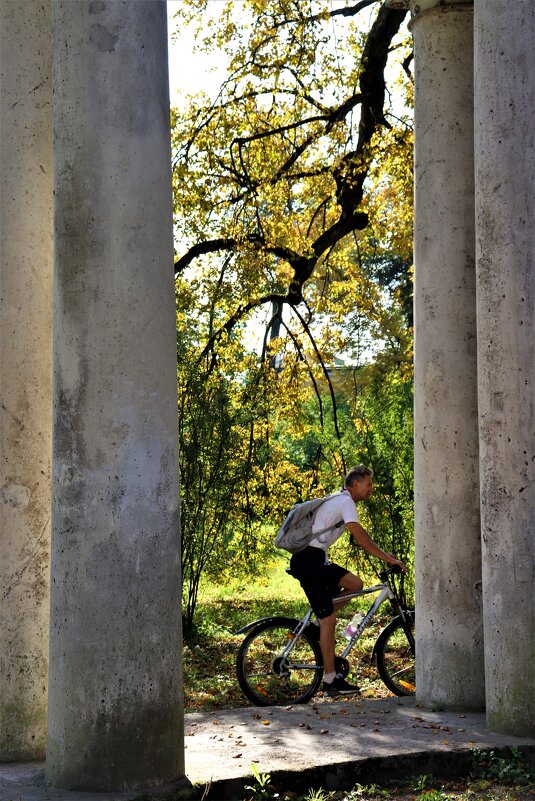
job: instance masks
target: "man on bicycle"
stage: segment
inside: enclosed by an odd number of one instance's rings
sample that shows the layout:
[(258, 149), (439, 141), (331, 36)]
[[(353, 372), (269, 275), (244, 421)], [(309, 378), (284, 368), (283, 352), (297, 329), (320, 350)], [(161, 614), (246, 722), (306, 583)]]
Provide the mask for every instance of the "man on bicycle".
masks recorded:
[(350, 685), (335, 669), (335, 629), (337, 612), (344, 604), (337, 604), (337, 611), (333, 605), (333, 596), (357, 592), (363, 589), (363, 582), (358, 576), (329, 561), (328, 549), (342, 534), (344, 527), (348, 528), (355, 542), (370, 554), (392, 565), (399, 565), (404, 573), (405, 565), (393, 555), (385, 552), (374, 542), (358, 521), (356, 502), (366, 500), (373, 490), (372, 470), (361, 464), (351, 469), (346, 476), (343, 489), (340, 494), (326, 501), (317, 509), (311, 532), (321, 532), (305, 549), (292, 555), (290, 563), (291, 572), (299, 581), (319, 622), (320, 630), (319, 639), (323, 660), (324, 672), (323, 691), (328, 694), (358, 692), (360, 688)]

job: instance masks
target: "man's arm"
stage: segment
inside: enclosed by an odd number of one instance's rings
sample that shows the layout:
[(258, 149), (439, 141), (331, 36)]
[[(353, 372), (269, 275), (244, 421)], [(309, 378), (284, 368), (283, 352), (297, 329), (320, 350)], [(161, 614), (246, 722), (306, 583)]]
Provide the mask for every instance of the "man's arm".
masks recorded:
[(399, 565), (404, 573), (406, 570), (405, 565), (393, 555), (384, 551), (374, 542), (359, 522), (348, 522), (346, 525), (356, 543), (370, 554), (392, 565)]

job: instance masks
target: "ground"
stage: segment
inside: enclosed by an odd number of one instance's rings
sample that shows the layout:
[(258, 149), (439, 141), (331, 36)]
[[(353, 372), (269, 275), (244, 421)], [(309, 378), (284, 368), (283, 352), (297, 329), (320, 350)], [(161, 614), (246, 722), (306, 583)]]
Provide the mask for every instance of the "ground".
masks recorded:
[[(243, 625), (258, 618), (270, 615), (302, 616), (307, 607), (297, 583), (279, 569), (252, 585), (236, 582), (227, 587), (216, 584), (206, 584), (202, 593), (195, 627), (186, 639), (184, 652), (185, 696), (186, 713), (251, 706), (240, 690), (235, 677), (235, 662), (237, 649), (244, 636), (234, 634)], [(535, 801), (535, 777), (521, 755), (513, 751), (506, 759), (496, 755), (474, 755), (474, 767), (470, 776), (447, 782), (428, 776), (413, 777), (408, 783), (396, 786), (356, 786), (351, 791), (327, 792), (321, 788), (311, 788), (301, 796), (270, 785), (270, 776), (259, 774), (239, 801), (263, 801), (271, 798), (280, 801), (458, 801)], [(378, 678), (375, 667), (370, 660), (373, 644), (381, 628), (389, 620), (387, 608), (385, 614), (366, 632), (351, 655), (352, 671), (349, 678), (362, 688), (362, 697), (383, 698), (390, 695)], [(349, 607), (342, 613), (348, 620), (356, 610)]]

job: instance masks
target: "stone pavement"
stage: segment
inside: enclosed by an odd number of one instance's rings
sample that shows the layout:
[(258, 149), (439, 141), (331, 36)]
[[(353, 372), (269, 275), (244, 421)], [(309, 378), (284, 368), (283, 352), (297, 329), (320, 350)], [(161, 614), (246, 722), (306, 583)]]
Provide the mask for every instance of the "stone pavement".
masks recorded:
[(484, 714), (424, 710), (409, 699), (392, 698), (385, 700), (341, 700), (321, 699), (304, 706), (260, 708), (252, 707), (209, 713), (186, 714), (185, 723), (185, 753), (187, 782), (158, 790), (101, 793), (63, 791), (45, 786), (44, 765), (0, 765), (0, 801), (127, 801), (157, 799), (172, 801), (179, 798), (242, 799), (244, 784), (251, 783), (251, 766), (255, 763), (260, 773), (269, 773), (279, 792), (290, 790), (305, 792), (310, 785), (332, 789), (350, 787), (357, 782), (363, 783), (419, 774), (457, 775), (469, 770), (472, 749), (496, 750), (516, 745), (535, 761), (535, 739), (502, 735), (486, 730)]

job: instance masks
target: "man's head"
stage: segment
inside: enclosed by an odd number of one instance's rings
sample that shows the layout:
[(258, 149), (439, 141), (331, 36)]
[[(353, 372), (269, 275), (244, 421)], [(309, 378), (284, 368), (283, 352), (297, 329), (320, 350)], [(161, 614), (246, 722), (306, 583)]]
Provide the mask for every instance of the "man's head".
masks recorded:
[(370, 468), (361, 464), (350, 469), (346, 476), (344, 485), (355, 501), (368, 499), (373, 489), (373, 480), (372, 482), (373, 473)]

